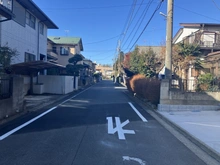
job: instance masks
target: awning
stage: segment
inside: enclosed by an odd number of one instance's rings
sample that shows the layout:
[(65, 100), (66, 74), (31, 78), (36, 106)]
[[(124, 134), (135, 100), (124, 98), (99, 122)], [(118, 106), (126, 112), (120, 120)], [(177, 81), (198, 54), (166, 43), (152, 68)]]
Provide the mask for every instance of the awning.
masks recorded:
[(62, 70), (65, 69), (65, 66), (49, 62), (41, 61), (33, 61), (29, 62), (26, 62), (14, 64), (10, 66), (10, 69), (13, 74), (21, 74), (30, 75), (31, 73), (35, 73), (43, 70), (53, 68), (57, 68)]

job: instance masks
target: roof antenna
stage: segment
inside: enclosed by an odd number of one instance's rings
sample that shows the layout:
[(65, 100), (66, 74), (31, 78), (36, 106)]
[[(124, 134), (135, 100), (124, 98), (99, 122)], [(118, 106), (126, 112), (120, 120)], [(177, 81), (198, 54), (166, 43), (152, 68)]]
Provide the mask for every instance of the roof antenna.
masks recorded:
[(69, 30), (64, 30), (67, 37), (69, 34)]

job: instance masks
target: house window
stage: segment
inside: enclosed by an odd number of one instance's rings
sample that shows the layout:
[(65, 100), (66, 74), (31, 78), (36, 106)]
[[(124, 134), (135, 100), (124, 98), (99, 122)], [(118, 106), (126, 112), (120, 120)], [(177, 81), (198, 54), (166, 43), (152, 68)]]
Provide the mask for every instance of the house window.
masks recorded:
[(33, 28), (34, 29), (35, 29), (35, 25), (36, 19), (33, 15), (28, 12), (26, 12), (26, 24)]
[(44, 24), (43, 23), (39, 23), (39, 33), (43, 35), (44, 35)]
[(67, 47), (60, 47), (60, 55), (69, 55), (69, 48)]
[(57, 53), (57, 48), (56, 47), (52, 47), (52, 51), (53, 53)]
[(35, 59), (35, 55), (28, 53), (25, 52), (25, 62), (36, 61)]

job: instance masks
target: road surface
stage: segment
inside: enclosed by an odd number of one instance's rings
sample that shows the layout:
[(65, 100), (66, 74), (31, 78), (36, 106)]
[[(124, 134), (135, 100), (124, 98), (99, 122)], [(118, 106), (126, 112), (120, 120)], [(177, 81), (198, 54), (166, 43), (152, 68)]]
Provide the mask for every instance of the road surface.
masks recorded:
[(18, 125), (9, 124), (7, 127), (0, 131), (0, 164), (3, 165), (205, 165), (205, 163), (179, 141), (137, 104), (133, 102), (124, 93), (125, 88), (117, 86), (111, 81), (104, 80), (87, 89), (70, 99), (58, 105), (47, 110), (39, 116), (33, 116), (29, 119)]

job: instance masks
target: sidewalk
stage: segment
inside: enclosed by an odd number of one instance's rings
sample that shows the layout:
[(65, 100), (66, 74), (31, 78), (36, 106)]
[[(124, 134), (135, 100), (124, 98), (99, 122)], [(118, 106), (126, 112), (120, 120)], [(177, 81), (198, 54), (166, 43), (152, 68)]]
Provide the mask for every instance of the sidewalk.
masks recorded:
[(183, 111), (179, 112), (177, 111), (169, 112), (161, 111), (157, 111), (157, 112), (180, 128), (197, 140), (203, 145), (207, 146), (217, 154), (220, 155), (220, 111)]
[(198, 110), (194, 111), (160, 111), (156, 110), (156, 108), (144, 101), (140, 98), (136, 96), (136, 98), (127, 91), (125, 91), (125, 94), (139, 104), (148, 112), (152, 115), (153, 114), (159, 118), (165, 122), (197, 146), (204, 151), (209, 155), (213, 157), (216, 161), (220, 162), (220, 111), (202, 111)]

